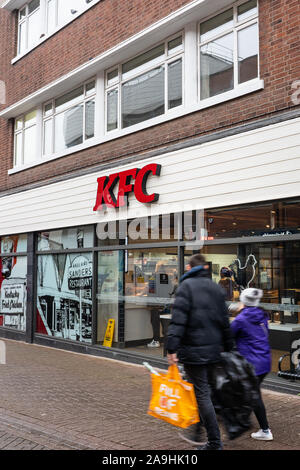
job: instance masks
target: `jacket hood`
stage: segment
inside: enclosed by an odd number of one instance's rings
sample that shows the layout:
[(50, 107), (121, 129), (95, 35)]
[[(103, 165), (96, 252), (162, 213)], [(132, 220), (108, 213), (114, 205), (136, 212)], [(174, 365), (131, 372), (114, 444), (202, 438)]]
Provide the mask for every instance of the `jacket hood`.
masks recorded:
[(207, 277), (209, 274), (208, 270), (202, 266), (196, 266), (192, 268), (180, 278), (180, 282), (181, 282), (188, 278), (193, 277), (199, 276), (200, 277)]
[(262, 308), (256, 307), (246, 307), (242, 310), (241, 314), (246, 317), (247, 321), (254, 324), (258, 324), (265, 320), (267, 316), (267, 314)]

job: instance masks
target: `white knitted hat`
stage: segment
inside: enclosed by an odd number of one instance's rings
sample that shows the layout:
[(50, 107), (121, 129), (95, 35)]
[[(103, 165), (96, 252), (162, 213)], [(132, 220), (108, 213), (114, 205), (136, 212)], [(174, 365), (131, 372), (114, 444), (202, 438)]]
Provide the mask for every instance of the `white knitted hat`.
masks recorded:
[(261, 299), (263, 295), (263, 291), (259, 289), (253, 288), (248, 288), (244, 290), (243, 290), (240, 295), (240, 301), (246, 306), (258, 306)]

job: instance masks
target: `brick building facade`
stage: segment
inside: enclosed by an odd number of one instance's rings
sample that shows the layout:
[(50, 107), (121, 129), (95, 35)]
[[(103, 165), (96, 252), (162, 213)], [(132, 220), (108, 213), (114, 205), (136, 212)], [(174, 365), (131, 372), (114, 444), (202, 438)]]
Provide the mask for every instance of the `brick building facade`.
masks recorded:
[[(5, 0), (0, 11), (0, 80), (4, 83), (0, 108), (0, 236), (5, 243), (10, 236), (15, 244), (10, 253), (22, 253), (11, 260), (26, 259), (27, 295), (20, 312), (5, 307), (0, 334), (75, 348), (88, 347), (100, 354), (110, 354), (102, 344), (109, 318), (115, 319), (113, 351), (137, 361), (140, 354), (163, 356), (161, 348), (148, 348), (156, 313), (170, 315), (171, 301), (168, 291), (158, 297), (166, 300), (141, 305), (138, 295), (153, 279), (151, 263), (163, 261), (170, 266), (166, 281), (170, 291), (183, 268), (186, 258), (193, 250), (185, 245), (184, 237), (176, 236), (173, 223), (167, 250), (161, 227), (161, 218), (168, 213), (204, 209), (204, 250), (211, 264), (213, 279), (219, 283), (222, 264), (230, 265), (235, 276), (235, 301), (241, 288), (251, 285), (263, 288), (273, 327), (274, 371), (280, 354), (287, 351), (300, 334), (300, 322), (299, 187), (300, 60), (299, 39), (300, 7), (297, 1), (278, 0), (240, 1), (175, 0), (169, 1), (65, 0), (37, 1)], [(97, 177), (153, 163), (161, 167), (160, 175), (150, 174), (148, 190), (155, 187), (160, 197), (153, 205), (153, 215), (160, 218), (158, 240), (142, 239), (130, 251), (118, 235), (111, 244), (115, 250), (110, 252), (97, 239), (97, 224), (122, 219), (117, 211), (93, 211), (97, 190)], [(74, 263), (70, 251), (82, 257), (87, 252), (86, 264), (92, 271), (90, 289), (64, 287)], [(127, 219), (131, 221), (137, 213), (145, 218), (144, 204), (130, 200)], [(115, 298), (106, 304), (103, 299), (103, 278), (108, 277), (115, 288), (104, 290)], [(286, 278), (278, 271), (284, 266), (294, 274)], [(118, 269), (115, 273), (106, 258), (109, 253)], [(250, 255), (255, 259), (253, 277), (251, 265), (246, 263)], [(2, 265), (8, 255), (1, 246)], [(19, 236), (24, 246), (19, 249), (15, 239)], [(158, 340), (162, 342), (163, 325)], [(178, 209), (167, 209), (173, 203)], [(41, 247), (47, 239), (48, 248)]]

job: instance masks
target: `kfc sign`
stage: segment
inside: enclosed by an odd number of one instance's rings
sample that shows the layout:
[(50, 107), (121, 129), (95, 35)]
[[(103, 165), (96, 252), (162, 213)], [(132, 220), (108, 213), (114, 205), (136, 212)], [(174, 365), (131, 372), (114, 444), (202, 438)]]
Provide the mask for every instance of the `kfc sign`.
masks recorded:
[[(98, 185), (96, 201), (93, 211), (103, 210), (103, 206), (119, 208), (126, 206), (127, 195), (133, 191), (137, 200), (142, 203), (149, 203), (156, 202), (160, 195), (155, 193), (151, 194), (147, 194), (147, 180), (150, 175), (160, 176), (161, 165), (157, 164), (149, 164), (141, 169), (136, 168), (112, 174), (109, 176), (104, 176), (97, 179)], [(118, 194), (115, 195), (114, 190), (118, 184)]]

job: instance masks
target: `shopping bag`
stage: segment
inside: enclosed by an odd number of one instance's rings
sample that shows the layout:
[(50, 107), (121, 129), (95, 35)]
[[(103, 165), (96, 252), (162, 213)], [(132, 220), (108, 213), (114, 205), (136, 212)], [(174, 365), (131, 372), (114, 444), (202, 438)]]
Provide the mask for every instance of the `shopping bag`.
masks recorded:
[(148, 414), (180, 428), (185, 428), (199, 421), (198, 409), (193, 385), (182, 379), (179, 371), (177, 365), (170, 365), (167, 373), (159, 374), (151, 374), (152, 388), (152, 394), (149, 405)]

